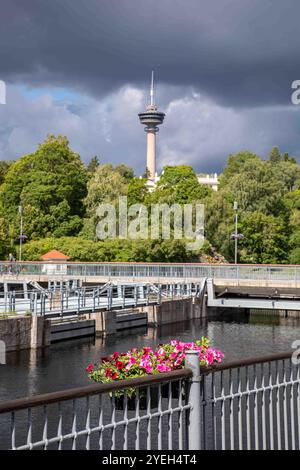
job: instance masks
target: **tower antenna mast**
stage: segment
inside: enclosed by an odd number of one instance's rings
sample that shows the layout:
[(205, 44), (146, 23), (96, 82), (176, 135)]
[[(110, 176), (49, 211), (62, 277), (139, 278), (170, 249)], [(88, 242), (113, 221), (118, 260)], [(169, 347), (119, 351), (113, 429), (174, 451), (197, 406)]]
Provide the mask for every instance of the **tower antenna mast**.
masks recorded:
[(150, 96), (150, 105), (153, 106), (154, 104), (154, 73), (152, 70), (151, 79)]

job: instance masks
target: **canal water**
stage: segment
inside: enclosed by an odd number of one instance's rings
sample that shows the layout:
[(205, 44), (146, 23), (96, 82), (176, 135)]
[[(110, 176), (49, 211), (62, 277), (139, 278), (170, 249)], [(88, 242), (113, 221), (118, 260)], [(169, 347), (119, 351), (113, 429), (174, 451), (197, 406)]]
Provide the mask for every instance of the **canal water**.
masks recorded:
[(159, 328), (137, 329), (128, 331), (103, 339), (90, 337), (53, 344), (47, 349), (35, 351), (25, 351), (7, 354), (7, 365), (0, 365), (0, 401), (70, 388), (90, 384), (85, 369), (89, 363), (98, 362), (101, 356), (105, 356), (115, 351), (121, 352), (126, 351), (131, 347), (152, 346), (162, 342), (167, 342), (173, 338), (190, 341), (206, 336), (210, 339), (211, 345), (223, 351), (225, 355), (225, 361), (228, 361), (272, 353), (290, 351), (294, 340), (300, 339), (300, 319), (289, 318), (248, 316), (231, 313), (213, 318), (169, 325)]

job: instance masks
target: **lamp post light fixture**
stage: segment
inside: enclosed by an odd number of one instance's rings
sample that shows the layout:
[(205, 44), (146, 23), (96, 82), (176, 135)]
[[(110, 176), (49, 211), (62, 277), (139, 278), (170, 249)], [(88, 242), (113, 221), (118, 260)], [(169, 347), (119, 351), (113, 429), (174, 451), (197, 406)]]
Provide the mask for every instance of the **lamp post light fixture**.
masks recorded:
[(230, 240), (234, 240), (235, 244), (235, 258), (234, 263), (237, 264), (238, 259), (238, 240), (240, 240), (244, 238), (244, 235), (239, 233), (238, 232), (238, 205), (237, 201), (234, 201), (234, 205), (233, 206), (235, 213), (235, 229), (234, 233), (231, 234), (230, 239)]

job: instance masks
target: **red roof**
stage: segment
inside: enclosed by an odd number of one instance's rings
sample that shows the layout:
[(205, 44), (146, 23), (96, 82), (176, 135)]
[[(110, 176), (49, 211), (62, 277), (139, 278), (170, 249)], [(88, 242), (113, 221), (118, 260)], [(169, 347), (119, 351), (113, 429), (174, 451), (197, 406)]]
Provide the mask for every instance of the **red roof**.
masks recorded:
[(63, 261), (68, 260), (71, 258), (60, 252), (57, 250), (52, 250), (46, 253), (47, 254), (42, 255), (40, 259), (45, 261), (50, 260), (58, 260)]

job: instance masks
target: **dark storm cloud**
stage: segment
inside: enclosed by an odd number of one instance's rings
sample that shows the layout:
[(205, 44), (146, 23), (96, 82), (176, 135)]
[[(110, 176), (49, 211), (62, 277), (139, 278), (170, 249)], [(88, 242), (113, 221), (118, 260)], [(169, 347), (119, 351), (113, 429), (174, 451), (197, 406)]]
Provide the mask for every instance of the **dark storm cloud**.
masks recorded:
[(299, 26), (300, 2), (296, 0), (220, 0), (216, 1), (188, 0), (162, 0), (156, 1), (134, 0), (2, 0), (0, 6), (0, 77), (11, 82), (33, 85), (45, 85), (71, 86), (86, 93), (102, 96), (117, 89), (126, 82), (139, 86), (147, 80), (151, 69), (157, 70), (159, 81), (169, 85), (191, 86), (224, 105), (239, 107), (261, 106), (278, 103), (286, 104), (290, 102), (290, 86), (292, 81), (300, 77)]

